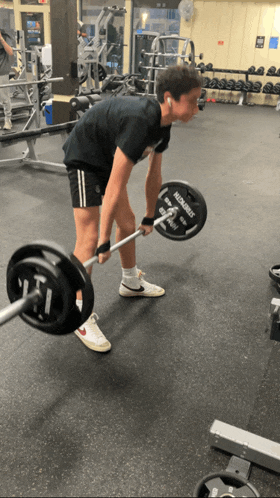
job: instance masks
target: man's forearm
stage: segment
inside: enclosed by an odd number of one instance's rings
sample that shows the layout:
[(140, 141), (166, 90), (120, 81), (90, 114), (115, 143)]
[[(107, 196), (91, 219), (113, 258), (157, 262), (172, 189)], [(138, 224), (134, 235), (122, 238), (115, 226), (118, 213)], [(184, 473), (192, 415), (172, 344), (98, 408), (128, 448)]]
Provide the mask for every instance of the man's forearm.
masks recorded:
[(0, 38), (0, 42), (8, 55), (11, 56), (13, 55), (13, 48), (6, 42), (2, 36)]

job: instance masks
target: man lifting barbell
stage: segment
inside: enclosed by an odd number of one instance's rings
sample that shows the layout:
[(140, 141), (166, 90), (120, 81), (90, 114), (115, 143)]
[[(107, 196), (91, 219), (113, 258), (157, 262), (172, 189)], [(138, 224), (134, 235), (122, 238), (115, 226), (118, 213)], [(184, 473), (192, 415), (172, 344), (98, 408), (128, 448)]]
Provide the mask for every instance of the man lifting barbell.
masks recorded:
[[(178, 120), (187, 123), (198, 111), (197, 101), (201, 93), (202, 80), (195, 69), (183, 65), (171, 67), (160, 74), (157, 80), (157, 99), (142, 97), (127, 97), (106, 100), (97, 104), (87, 111), (74, 128), (63, 147), (65, 154), (64, 162), (68, 170), (76, 230), (76, 242), (74, 254), (82, 264), (90, 259), (97, 250), (99, 263), (103, 265), (110, 257), (110, 238), (114, 219), (117, 225), (116, 240), (120, 241), (135, 231), (135, 217), (128, 200), (127, 184), (134, 165), (149, 155), (149, 167), (145, 183), (146, 205), (146, 212), (139, 228), (147, 235), (152, 232), (156, 205), (162, 183), (161, 172), (162, 153), (167, 149), (170, 138), (171, 124)], [(135, 241), (133, 240), (119, 248), (122, 267), (122, 279), (119, 291), (120, 295), (126, 297), (140, 296), (151, 297), (159, 297), (165, 293), (164, 289), (145, 281), (142, 273), (136, 266)], [(75, 333), (87, 347), (96, 351), (103, 352), (110, 350), (111, 345), (97, 325), (97, 315), (93, 313), (90, 317)], [(77, 292), (77, 307), (82, 308), (82, 295)], [(102, 203), (99, 240), (99, 207)], [(91, 266), (87, 271), (91, 274)]]

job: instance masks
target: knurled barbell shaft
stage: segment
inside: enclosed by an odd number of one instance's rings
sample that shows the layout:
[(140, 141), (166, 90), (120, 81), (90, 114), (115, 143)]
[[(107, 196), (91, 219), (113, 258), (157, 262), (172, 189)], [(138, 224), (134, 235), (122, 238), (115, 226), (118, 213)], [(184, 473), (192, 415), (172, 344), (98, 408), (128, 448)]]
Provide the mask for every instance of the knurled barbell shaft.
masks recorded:
[(39, 289), (34, 289), (29, 293), (0, 311), (0, 326), (4, 324), (12, 319), (18, 315), (30, 309), (35, 305), (39, 303), (42, 299), (42, 295)]
[[(128, 243), (144, 233), (144, 231), (142, 230), (137, 230), (137, 231), (122, 240), (111, 247), (110, 250), (111, 253), (115, 251), (124, 245)], [(167, 219), (172, 217), (173, 219), (177, 216), (179, 208), (173, 207), (173, 208), (169, 208), (166, 213), (162, 216), (156, 219), (153, 226), (155, 226), (161, 223)], [(98, 262), (98, 256), (94, 256), (82, 265), (86, 268), (97, 262)]]
[[(39, 304), (42, 300), (42, 295), (39, 289), (33, 289), (32, 291), (0, 311), (0, 326), (4, 324), (12, 319), (28, 310), (32, 309), (34, 305)], [(113, 252), (122, 246), (144, 233), (144, 230), (137, 230), (136, 232), (117, 243), (111, 247), (110, 251)], [(154, 225), (155, 226), (163, 222), (168, 218), (172, 218), (174, 219), (177, 215), (179, 210), (176, 206), (172, 208), (169, 208), (165, 214), (155, 220)], [(94, 263), (98, 261), (98, 256), (93, 257), (82, 265), (86, 268), (90, 266)]]
[(59, 82), (64, 80), (64, 78), (62, 77), (58, 77), (56, 78), (44, 79), (33, 81), (25, 81), (15, 80), (15, 82), (13, 83), (11, 83), (0, 85), (0, 88), (7, 88), (17, 86), (23, 86), (35, 84), (46, 83)]

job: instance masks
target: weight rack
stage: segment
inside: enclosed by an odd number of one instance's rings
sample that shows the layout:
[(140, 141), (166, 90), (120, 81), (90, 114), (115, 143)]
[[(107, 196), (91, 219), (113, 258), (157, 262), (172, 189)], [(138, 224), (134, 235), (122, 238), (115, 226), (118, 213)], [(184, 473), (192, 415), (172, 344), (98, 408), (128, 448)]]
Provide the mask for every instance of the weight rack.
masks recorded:
[[(252, 67), (247, 70), (240, 70), (228, 69), (212, 68), (210, 69), (205, 66), (203, 73), (211, 72), (215, 78), (215, 73), (237, 74), (241, 74), (245, 75), (245, 84), (250, 83), (249, 76), (259, 76), (257, 77), (263, 76), (276, 77), (280, 78), (280, 74), (270, 74), (269, 71), (266, 74), (255, 71), (256, 70), (252, 71)], [(217, 88), (213, 88), (213, 90), (224, 91), (236, 92), (241, 93), (238, 104), (237, 105), (247, 105), (247, 99), (248, 93), (261, 93), (261, 88), (266, 88), (261, 86), (257, 91), (252, 88), (248, 90), (243, 90), (229, 89), (223, 88), (221, 89)], [(276, 110), (280, 110), (280, 96), (276, 106)], [(273, 95), (275, 95), (275, 93), (267, 91), (262, 91), (262, 93)], [(204, 88), (207, 90), (211, 89), (211, 87), (205, 86)]]
[[(149, 61), (147, 65), (140, 62), (138, 68), (140, 73), (142, 68), (148, 71), (147, 78), (140, 81), (146, 85), (145, 91), (145, 95), (156, 96), (155, 85), (158, 71), (161, 71), (167, 69), (166, 60), (168, 58), (180, 58), (182, 64), (187, 64), (195, 67), (195, 48), (194, 43), (190, 38), (182, 37), (178, 35), (157, 35), (154, 39), (151, 46), (150, 52), (141, 51), (141, 58), (149, 57)], [(178, 53), (166, 52), (165, 49), (167, 40), (183, 41), (184, 43), (181, 53), (177, 52)], [(190, 43), (190, 53), (187, 53), (187, 48)], [(163, 58), (163, 65), (159, 64), (161, 58)], [(197, 57), (203, 58), (203, 54), (201, 54)], [(160, 52), (160, 45), (162, 49)]]

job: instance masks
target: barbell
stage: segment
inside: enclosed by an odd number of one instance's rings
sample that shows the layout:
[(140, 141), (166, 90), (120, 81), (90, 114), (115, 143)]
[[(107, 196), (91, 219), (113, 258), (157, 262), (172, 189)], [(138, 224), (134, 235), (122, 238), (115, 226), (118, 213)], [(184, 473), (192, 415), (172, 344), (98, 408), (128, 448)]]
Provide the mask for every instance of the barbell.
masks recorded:
[(25, 86), (37, 84), (42, 84), (49, 83), (65, 81), (63, 77), (55, 77), (53, 78), (48, 78), (50, 79), (44, 78), (43, 78), (40, 80), (23, 81), (19, 80), (15, 80), (15, 81), (11, 83), (5, 84), (0, 85), (0, 88), (8, 88), (16, 86)]
[[(46, 333), (58, 335), (70, 333), (80, 327), (89, 317), (92, 312), (94, 304), (94, 289), (89, 275), (85, 269), (98, 262), (98, 256), (94, 256), (83, 264), (72, 254), (68, 255), (62, 247), (54, 242), (44, 241), (35, 241), (16, 250), (8, 263), (6, 281), (7, 293), (11, 304), (0, 311), (0, 326), (18, 316), (31, 326)], [(180, 181), (172, 181), (161, 186), (156, 206), (154, 226), (159, 234), (166, 238), (176, 241), (182, 241), (194, 237), (204, 226), (207, 216), (207, 206), (202, 194), (188, 183)], [(111, 253), (144, 233), (139, 228), (137, 231), (114, 245), (110, 249)], [(76, 295), (77, 291), (82, 291), (82, 307), (81, 311), (76, 305)]]

